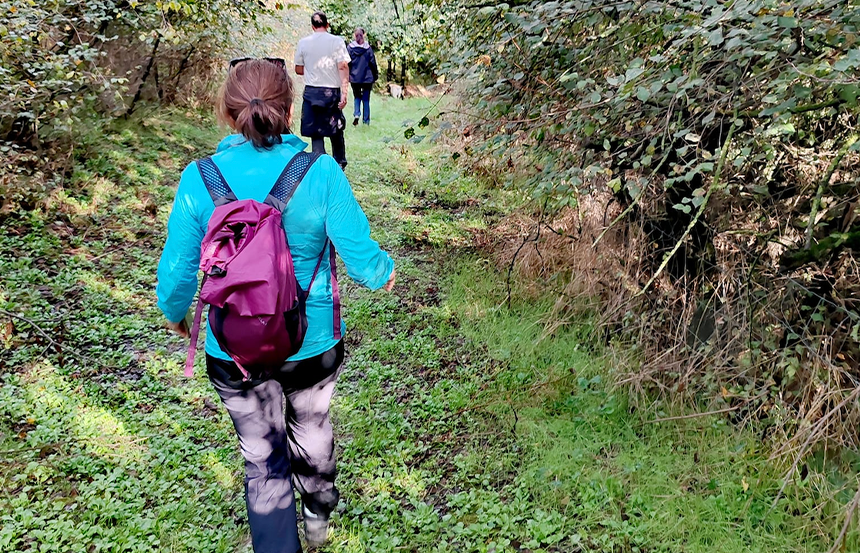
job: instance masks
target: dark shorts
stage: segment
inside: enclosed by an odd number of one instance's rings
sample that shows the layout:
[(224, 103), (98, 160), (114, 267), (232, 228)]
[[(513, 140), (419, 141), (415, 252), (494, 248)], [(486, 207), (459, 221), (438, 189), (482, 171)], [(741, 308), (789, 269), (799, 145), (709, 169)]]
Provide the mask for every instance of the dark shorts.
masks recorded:
[(341, 92), (340, 88), (317, 87), (306, 86), (303, 96), (301, 123), (301, 135), (308, 137), (330, 137), (343, 132), (346, 122), (342, 111), (339, 107)]

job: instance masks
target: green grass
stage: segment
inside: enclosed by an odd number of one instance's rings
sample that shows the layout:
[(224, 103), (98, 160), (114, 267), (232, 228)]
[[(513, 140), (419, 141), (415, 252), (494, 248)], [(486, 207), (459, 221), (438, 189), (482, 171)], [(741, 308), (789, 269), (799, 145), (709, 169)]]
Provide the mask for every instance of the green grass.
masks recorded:
[[(729, 425), (719, 416), (651, 425), (611, 383), (613, 368), (591, 338), (592, 320), (587, 316), (544, 339), (544, 322), (555, 298), (536, 301), (531, 294), (515, 293), (512, 308), (505, 307), (505, 275), (469, 247), (470, 231), (484, 229), (515, 199), (461, 174), (444, 150), (424, 142), (404, 150), (395, 142), (380, 144), (373, 136), (399, 136), (404, 129), (401, 121), (417, 121), (431, 108), (424, 100), (384, 103), (375, 113), (384, 113), (371, 135), (366, 128), (350, 134), (349, 153), (362, 161), (348, 171), (384, 245), (397, 252), (401, 282), (396, 298), (350, 289), (347, 317), (353, 331), (352, 354), (335, 407), (341, 437), (342, 483), (347, 503), (337, 522), (332, 551), (620, 551), (821, 551), (829, 548), (839, 503), (814, 511), (814, 491), (790, 487), (789, 497), (768, 514), (782, 476), (755, 433)], [(391, 169), (391, 155), (407, 172)], [(855, 534), (847, 550), (859, 543)]]
[[(77, 150), (74, 174), (67, 189), (53, 191), (46, 210), (7, 216), (0, 231), (1, 308), (33, 322), (9, 318), (0, 363), (0, 551), (234, 551), (245, 530), (235, 524), (245, 515), (231, 425), (217, 405), (217, 397), (204, 380), (184, 381), (177, 370), (183, 355), (182, 343), (162, 330), (161, 316), (154, 304), (154, 270), (164, 237), (164, 227), (180, 169), (194, 157), (210, 150), (221, 134), (209, 118), (180, 112), (164, 112), (108, 129), (104, 136), (92, 136)], [(40, 335), (43, 330), (59, 347)]]
[[(843, 519), (839, 507), (851, 498), (822, 501), (831, 488), (822, 474), (811, 474), (768, 513), (782, 477), (755, 434), (715, 417), (651, 424), (622, 391), (612, 388), (613, 359), (590, 339), (593, 320), (588, 315), (544, 338), (544, 321), (554, 298), (540, 299), (515, 282), (512, 305), (505, 306), (505, 277), (472, 242), (472, 234), (487, 230), (516, 199), (463, 174), (429, 130), (421, 143), (404, 139), (404, 130), (435, 109), (429, 100), (393, 101), (374, 96), (372, 127), (347, 128), (348, 175), (379, 240), (397, 258), (398, 282), (395, 293), (369, 292), (349, 282), (343, 283), (349, 355), (333, 406), (343, 500), (334, 518), (329, 553), (393, 552), (714, 552), (827, 551)], [(241, 463), (231, 425), (201, 370), (191, 382), (181, 377), (184, 344), (163, 330), (153, 294), (155, 269), (176, 179), (187, 162), (211, 151), (221, 134), (208, 117), (168, 110), (120, 125), (80, 147), (70, 187), (52, 193), (48, 209), (6, 217), (0, 224), (0, 308), (33, 321), (62, 348), (55, 347), (27, 322), (15, 318), (5, 327), (0, 369), (0, 551), (209, 552), (247, 551)], [(844, 551), (857, 551), (860, 541), (854, 530)]]

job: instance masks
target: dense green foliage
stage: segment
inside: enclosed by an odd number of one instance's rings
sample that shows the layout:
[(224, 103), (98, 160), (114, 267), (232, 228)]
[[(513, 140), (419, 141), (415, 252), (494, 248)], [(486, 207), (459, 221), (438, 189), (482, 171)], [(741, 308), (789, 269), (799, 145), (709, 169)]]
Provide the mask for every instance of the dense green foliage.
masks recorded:
[(31, 144), (71, 133), (76, 126), (91, 126), (96, 112), (116, 115), (126, 112), (140, 96), (140, 87), (150, 78), (154, 81), (159, 97), (174, 96), (183, 79), (195, 68), (208, 72), (205, 67), (222, 47), (231, 42), (231, 31), (252, 21), (263, 8), (256, 2), (234, 2), (227, 0), (179, 0), (148, 2), (117, 0), (58, 0), (50, 2), (34, 2), (26, 0), (1, 0), (0, 5), (0, 138), (21, 144)]
[[(402, 70), (432, 72), (436, 64), (439, 52), (440, 29), (447, 23), (440, 7), (427, 3), (407, 3), (396, 0), (372, 0), (367, 2), (350, 0), (325, 0), (320, 5), (321, 9), (327, 13), (334, 33), (347, 37), (348, 42), (352, 37), (354, 29), (360, 27), (365, 29), (370, 44), (381, 54), (395, 64), (401, 64)], [(400, 75), (389, 75), (388, 78), (399, 79)], [(381, 72), (386, 68), (380, 68)]]
[[(512, 144), (526, 151), (545, 145), (547, 150), (528, 157), (540, 161), (541, 176), (531, 181), (541, 197), (552, 195), (557, 202), (567, 202), (598, 175), (614, 177), (609, 186), (636, 199), (656, 175), (667, 176), (659, 181), (665, 189), (695, 180), (695, 175), (713, 176), (731, 125), (736, 128), (724, 180), (759, 169), (789, 143), (808, 148), (844, 141), (852, 134), (847, 118), (824, 129), (815, 122), (855, 110), (859, 92), (854, 70), (860, 65), (860, 50), (855, 45), (860, 24), (860, 9), (843, 2), (804, 1), (790, 5), (759, 0), (728, 3), (697, 0), (676, 2), (622, 2), (603, 7), (601, 2), (533, 2), (523, 6), (496, 5), (474, 11), (474, 20), (453, 32), (459, 50), (451, 65), (471, 72), (470, 90), (479, 93), (479, 106), (486, 114), (485, 131), (499, 137), (492, 146), (507, 158)], [(695, 210), (702, 203), (691, 196), (688, 202)], [(637, 179), (624, 177), (627, 170), (637, 171)]]
[[(860, 379), (860, 310), (856, 304), (858, 275), (852, 251), (860, 245), (857, 136), (860, 5), (855, 1), (691, 0), (627, 2), (574, 1), (460, 4), (463, 24), (448, 34), (450, 71), (458, 74), (472, 111), (462, 128), (470, 160), (534, 199), (539, 209), (533, 234), (555, 231), (594, 247), (590, 259), (570, 259), (574, 280), (592, 271), (614, 275), (600, 291), (610, 306), (604, 323), (627, 332), (642, 351), (643, 371), (627, 381), (671, 393), (699, 392), (717, 408), (736, 407), (743, 415), (771, 420), (807, 447), (827, 437), (857, 445), (857, 383)], [(559, 227), (567, 206), (593, 225)], [(848, 427), (833, 431), (837, 420)]]

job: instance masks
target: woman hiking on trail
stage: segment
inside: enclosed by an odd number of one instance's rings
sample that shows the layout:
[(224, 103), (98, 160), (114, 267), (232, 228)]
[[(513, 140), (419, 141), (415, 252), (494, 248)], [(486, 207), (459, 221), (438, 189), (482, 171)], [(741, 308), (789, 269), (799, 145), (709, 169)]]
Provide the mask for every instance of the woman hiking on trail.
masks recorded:
[(357, 28), (354, 32), (354, 41), (349, 44), (347, 48), (351, 59), (350, 65), (350, 81), (354, 96), (354, 115), (353, 126), (358, 125), (359, 118), (362, 114), (362, 106), (364, 111), (362, 119), (363, 124), (370, 124), (370, 95), (373, 83), (378, 79), (378, 68), (374, 53), (366, 39), (364, 28)]
[[(308, 293), (306, 301), (307, 328), (299, 351), (274, 369), (258, 373), (246, 370), (223, 351), (213, 333), (213, 313), (211, 309), (205, 345), (207, 374), (233, 421), (245, 463), (246, 502), (253, 546), (255, 553), (294, 553), (302, 551), (298, 533), (293, 481), (301, 495), (307, 544), (315, 548), (326, 541), (329, 517), (340, 497), (335, 484), (335, 453), (329, 406), (344, 355), (342, 334), (345, 330), (340, 314), (333, 252), (327, 255), (329, 240), (342, 258), (351, 278), (370, 289), (393, 288), (395, 277), (393, 260), (370, 237), (370, 227), (341, 168), (329, 155), (313, 159), (280, 214), (299, 287)], [(212, 162), (232, 200), (269, 201), (292, 159), (298, 159), (307, 145), (290, 132), (294, 88), (281, 59), (233, 59), (217, 105), (218, 117), (239, 133), (224, 139), (213, 156), (189, 165), (182, 174), (168, 224), (168, 238), (158, 268), (157, 302), (173, 331), (188, 337), (189, 331), (185, 318), (195, 296), (202, 243), (215, 208), (210, 175), (204, 180), (203, 162)]]

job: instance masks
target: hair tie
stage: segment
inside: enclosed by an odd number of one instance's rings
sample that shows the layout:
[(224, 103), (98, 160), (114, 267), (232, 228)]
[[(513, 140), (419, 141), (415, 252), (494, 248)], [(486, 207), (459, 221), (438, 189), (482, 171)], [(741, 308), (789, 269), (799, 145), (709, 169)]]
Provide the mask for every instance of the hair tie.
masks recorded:
[(264, 104), (263, 103), (262, 99), (259, 98), (255, 98), (250, 101), (250, 106), (256, 106), (262, 104)]

